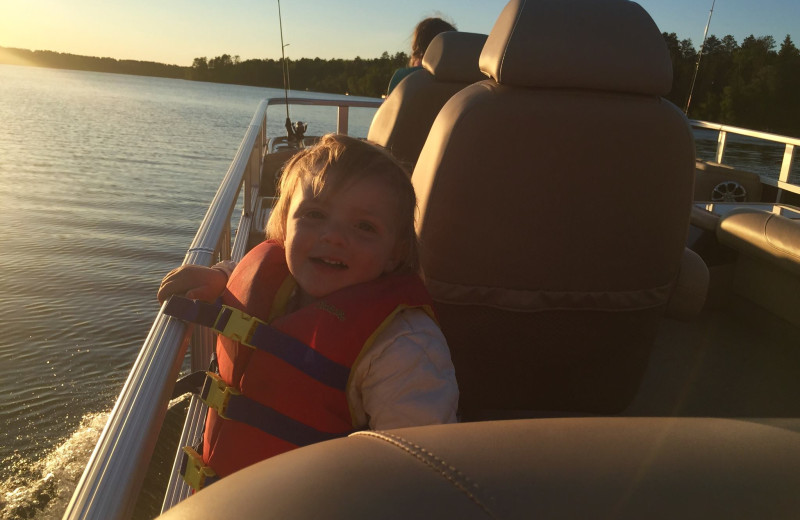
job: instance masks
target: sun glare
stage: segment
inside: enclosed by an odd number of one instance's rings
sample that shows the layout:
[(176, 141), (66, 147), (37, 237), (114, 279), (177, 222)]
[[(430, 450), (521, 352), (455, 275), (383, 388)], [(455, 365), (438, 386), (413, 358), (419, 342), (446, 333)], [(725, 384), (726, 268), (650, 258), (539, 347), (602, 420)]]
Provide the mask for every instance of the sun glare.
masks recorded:
[(27, 66), (36, 65), (35, 61), (29, 58), (23, 54), (0, 46), (0, 64)]
[(0, 0), (3, 5), (0, 21), (0, 59), (5, 63), (20, 65), (33, 65), (35, 61), (34, 56), (27, 52), (17, 52), (8, 49), (39, 50), (49, 50), (57, 52), (70, 52), (66, 50), (73, 45), (76, 38), (84, 38), (83, 25), (73, 17), (74, 11), (79, 10), (74, 6), (70, 8), (57, 0)]
[(28, 53), (17, 52), (11, 49), (32, 49), (37, 48), (34, 44), (42, 28), (36, 24), (34, 12), (38, 6), (13, 0), (6, 3), (4, 2), (3, 15), (0, 19), (0, 63), (15, 65), (33, 65), (31, 57)]

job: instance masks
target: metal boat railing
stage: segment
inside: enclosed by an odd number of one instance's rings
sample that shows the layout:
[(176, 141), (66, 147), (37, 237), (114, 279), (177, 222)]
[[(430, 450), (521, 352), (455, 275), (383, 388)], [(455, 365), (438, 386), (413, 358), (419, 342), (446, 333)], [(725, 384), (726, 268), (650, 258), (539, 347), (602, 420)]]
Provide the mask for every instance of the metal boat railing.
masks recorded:
[[(166, 412), (170, 394), (186, 353), (191, 334), (191, 327), (176, 319), (165, 316), (160, 310), (153, 324), (64, 514), (64, 519), (93, 519), (104, 520), (129, 518), (133, 511)], [(243, 255), (257, 198), (261, 172), (267, 147), (267, 107), (277, 104), (306, 105), (338, 107), (337, 132), (348, 133), (349, 109), (353, 107), (378, 108), (381, 100), (272, 98), (260, 103), (231, 164), (185, 256), (183, 264), (211, 265), (217, 261), (229, 258), (239, 259)], [(208, 329), (198, 328), (200, 332), (191, 343), (191, 370), (201, 370), (207, 368), (213, 346), (213, 335)], [(204, 408), (198, 400), (192, 399), (182, 439), (196, 438), (205, 414)], [(242, 211), (235, 238), (231, 244), (231, 218), (244, 188)], [(170, 486), (165, 503), (171, 504), (188, 495), (187, 486)]]
[(689, 120), (692, 128), (699, 128), (713, 130), (718, 132), (717, 147), (715, 157), (715, 162), (723, 164), (727, 138), (728, 134), (740, 135), (773, 143), (777, 143), (785, 145), (783, 157), (777, 179), (766, 176), (760, 175), (762, 183), (778, 188), (777, 202), (781, 201), (782, 190), (796, 194), (800, 194), (800, 186), (790, 182), (790, 174), (793, 164), (795, 146), (800, 146), (800, 138), (796, 138), (731, 126), (697, 120)]

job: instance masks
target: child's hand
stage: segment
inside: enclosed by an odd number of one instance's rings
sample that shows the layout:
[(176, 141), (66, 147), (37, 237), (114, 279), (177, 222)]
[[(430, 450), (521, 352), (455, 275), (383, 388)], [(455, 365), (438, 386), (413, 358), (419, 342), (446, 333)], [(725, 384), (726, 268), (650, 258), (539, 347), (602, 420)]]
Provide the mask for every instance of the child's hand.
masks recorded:
[(174, 294), (185, 294), (189, 298), (212, 302), (221, 295), (227, 284), (227, 275), (222, 270), (196, 265), (184, 265), (169, 272), (162, 281), (157, 294), (158, 299), (161, 304)]

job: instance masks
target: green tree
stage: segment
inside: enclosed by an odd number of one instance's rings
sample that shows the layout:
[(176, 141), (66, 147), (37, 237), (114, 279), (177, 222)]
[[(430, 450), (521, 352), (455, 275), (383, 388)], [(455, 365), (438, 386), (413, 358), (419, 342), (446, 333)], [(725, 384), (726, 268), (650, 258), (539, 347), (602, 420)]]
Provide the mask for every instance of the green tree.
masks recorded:
[(776, 115), (775, 126), (776, 131), (783, 133), (797, 132), (800, 116), (800, 53), (788, 34), (784, 40), (778, 53), (775, 66), (776, 70), (777, 82), (775, 97), (775, 102), (780, 108)]
[(712, 34), (707, 39), (703, 47), (703, 53), (697, 75), (692, 107), (690, 107), (690, 115), (703, 114), (703, 118), (715, 121), (719, 120), (720, 114), (720, 106), (724, 87), (730, 83), (730, 72), (733, 59), (733, 49), (739, 46), (730, 34), (721, 40)]
[(208, 65), (208, 61), (206, 57), (198, 58), (193, 59), (193, 63), (191, 68), (190, 79), (198, 81), (208, 81), (210, 77)]
[(740, 48), (734, 55), (733, 64), (733, 76), (723, 96), (721, 118), (726, 123), (773, 131), (776, 117), (780, 109), (776, 104), (777, 74), (773, 64), (776, 58), (774, 37), (768, 36), (757, 38), (751, 35), (744, 39)]

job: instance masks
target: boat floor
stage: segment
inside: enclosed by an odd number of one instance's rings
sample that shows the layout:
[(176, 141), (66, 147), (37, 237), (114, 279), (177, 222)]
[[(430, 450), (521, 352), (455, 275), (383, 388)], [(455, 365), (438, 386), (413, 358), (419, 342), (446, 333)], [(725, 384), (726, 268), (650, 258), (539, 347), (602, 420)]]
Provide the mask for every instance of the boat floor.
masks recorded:
[(627, 416), (758, 417), (800, 417), (800, 348), (797, 329), (779, 318), (740, 298), (732, 296), (723, 308), (706, 309), (695, 321), (684, 322), (668, 319), (663, 322), (651, 356), (649, 367), (636, 398), (623, 414)]

